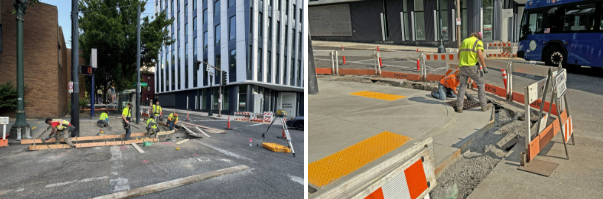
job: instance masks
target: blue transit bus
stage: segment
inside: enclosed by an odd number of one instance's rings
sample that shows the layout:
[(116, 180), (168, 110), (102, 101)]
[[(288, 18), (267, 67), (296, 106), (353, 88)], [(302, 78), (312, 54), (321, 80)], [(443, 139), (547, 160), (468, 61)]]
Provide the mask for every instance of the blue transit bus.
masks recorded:
[(547, 65), (556, 66), (561, 63), (565, 66), (580, 66), (603, 67), (603, 0), (531, 0), (525, 3), (525, 8), (521, 24), (521, 34), (519, 40), (519, 45), (517, 56), (527, 60), (544, 61)]

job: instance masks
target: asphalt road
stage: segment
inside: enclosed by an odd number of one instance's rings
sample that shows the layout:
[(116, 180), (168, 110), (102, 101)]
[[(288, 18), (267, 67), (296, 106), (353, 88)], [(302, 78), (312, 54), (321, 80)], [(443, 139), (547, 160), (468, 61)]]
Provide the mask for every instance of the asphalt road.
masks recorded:
[[(141, 154), (131, 146), (96, 147), (78, 149), (27, 151), (27, 145), (12, 145), (7, 148), (0, 148), (0, 169), (0, 198), (89, 198), (113, 193), (118, 191), (136, 188), (239, 165), (249, 165), (249, 170), (223, 176), (147, 195), (139, 198), (303, 198), (304, 156), (304, 131), (290, 129), (296, 156), (284, 153), (275, 153), (261, 147), (256, 147), (256, 143), (260, 143), (261, 133), (265, 132), (268, 125), (233, 121), (231, 125), (234, 130), (228, 130), (226, 134), (210, 134), (210, 138), (193, 139), (179, 145), (175, 143), (185, 138), (178, 138), (176, 142), (162, 142), (141, 148), (147, 153)], [(190, 120), (194, 123), (216, 128), (225, 128), (227, 122), (223, 120), (214, 120), (204, 117), (193, 116)], [(279, 127), (270, 130), (265, 141), (286, 145), (286, 141), (276, 137), (282, 135)], [(249, 138), (253, 139), (253, 147), (249, 146)], [(181, 150), (174, 150), (177, 146)]]

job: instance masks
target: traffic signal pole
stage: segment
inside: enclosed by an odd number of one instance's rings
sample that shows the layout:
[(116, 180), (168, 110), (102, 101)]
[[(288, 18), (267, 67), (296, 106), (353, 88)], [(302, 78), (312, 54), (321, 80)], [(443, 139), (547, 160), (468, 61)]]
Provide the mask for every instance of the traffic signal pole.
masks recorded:
[[(212, 68), (218, 71), (222, 77), (221, 78), (222, 82), (221, 80), (219, 87), (219, 98), (218, 106), (219, 104), (218, 111), (218, 117), (221, 117), (222, 103), (222, 85), (226, 86), (226, 72), (221, 69), (211, 65), (206, 62), (197, 60), (193, 63), (198, 66), (202, 63), (208, 66), (206, 69), (209, 73), (211, 67)], [(210, 72), (210, 92), (213, 96), (213, 86), (214, 82), (212, 77), (215, 76), (216, 74), (212, 76)], [(213, 102), (210, 106), (208, 116), (213, 116), (212, 110)]]
[(141, 96), (140, 98), (141, 93), (140, 82), (140, 49), (141, 51), (140, 42), (140, 17), (141, 11), (140, 2), (138, 3), (137, 12), (137, 26), (136, 24), (137, 30), (137, 49), (136, 60), (137, 68), (136, 97), (136, 113), (135, 111), (136, 117), (136, 123), (139, 124), (140, 122), (140, 102)]
[(72, 28), (71, 32), (72, 36), (71, 44), (72, 44), (71, 58), (73, 89), (71, 104), (71, 119), (70, 123), (75, 126), (75, 130), (71, 132), (71, 137), (74, 137), (79, 134), (80, 127), (79, 120), (79, 78), (78, 74), (79, 60), (79, 32), (78, 9), (78, 0), (72, 0), (72, 13), (71, 11)]

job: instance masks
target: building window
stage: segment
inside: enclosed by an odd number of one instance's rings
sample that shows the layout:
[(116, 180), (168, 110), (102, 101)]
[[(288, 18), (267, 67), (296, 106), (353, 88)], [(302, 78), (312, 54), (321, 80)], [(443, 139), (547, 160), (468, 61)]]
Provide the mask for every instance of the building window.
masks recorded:
[(277, 37), (276, 41), (277, 39), (277, 44), (280, 44), (280, 38), (281, 34), (280, 36), (281, 30), (280, 25), (280, 21), (277, 21)]
[(285, 55), (283, 60), (284, 64), (283, 79), (283, 83), (284, 85), (288, 77), (288, 68), (286, 64), (287, 56)]
[(203, 44), (204, 42), (203, 46), (204, 44), (204, 51), (207, 51), (208, 49), (208, 33), (206, 30), (204, 33), (204, 39)]
[(188, 34), (188, 23), (186, 23), (185, 26), (185, 38), (187, 38)]
[(221, 74), (218, 70), (219, 69), (221, 69), (221, 56), (219, 53), (217, 56), (216, 54), (215, 67), (218, 69), (214, 69), (214, 76), (215, 84), (220, 84), (220, 80)]
[(288, 17), (289, 13), (289, 0), (286, 0), (286, 14)]
[(267, 61), (268, 65), (267, 72), (267, 77), (271, 77), (272, 67), (271, 51), (267, 51)]
[(407, 6), (408, 8), (407, 0), (403, 0), (403, 6), (402, 4), (404, 15), (403, 13), (404, 23), (404, 36), (406, 41), (410, 41), (410, 34), (409, 27), (411, 26), (410, 19), (410, 14), (408, 11)]
[[(193, 60), (194, 58), (193, 64), (196, 60), (197, 62), (197, 37), (195, 37), (194, 39), (193, 56)], [(196, 82), (197, 82), (197, 74), (199, 69), (195, 63), (193, 69), (193, 81)]]
[(188, 88), (188, 61), (187, 63), (188, 58), (188, 54), (189, 50), (188, 47), (188, 43), (189, 42), (185, 43), (185, 57), (184, 61), (185, 69), (184, 68), (185, 74), (184, 73), (185, 78), (185, 88)]
[(272, 41), (270, 40), (272, 40), (272, 18), (270, 17), (268, 17), (268, 40)]
[(247, 61), (247, 70), (252, 70), (252, 63), (248, 60), (250, 59), (252, 54), (251, 49), (252, 49), (252, 45), (249, 45), (248, 51), (247, 51), (249, 54)]
[(185, 5), (184, 13), (185, 19), (188, 19), (188, 5), (189, 4)]
[(219, 23), (216, 27), (215, 25), (215, 46), (219, 46), (220, 45), (221, 33), (220, 25)]
[(257, 62), (258, 69), (257, 67), (258, 76), (261, 77), (263, 65), (262, 57), (263, 59), (262, 52), (263, 52), (261, 48), (258, 48), (258, 53), (257, 57), (258, 63)]
[(263, 19), (262, 15), (263, 16), (261, 12), (259, 12), (258, 19), (258, 33), (260, 34), (258, 34), (261, 39), (263, 36)]
[(239, 98), (238, 111), (239, 111), (243, 112), (247, 110), (246, 108), (247, 96), (247, 85), (243, 85), (239, 86)]
[(415, 24), (415, 30), (416, 40), (425, 40), (425, 21), (423, 4), (423, 0), (414, 0), (414, 4)]
[(171, 1), (171, 7), (170, 5), (171, 11), (171, 13), (173, 13), (174, 7), (174, 0)]
[(193, 10), (196, 10), (197, 8), (197, 0), (193, 0)]
[(229, 7), (234, 6), (236, 1), (234, 0), (228, 0), (228, 8), (231, 8)]
[(302, 69), (301, 60), (298, 60), (298, 68), (297, 72), (298, 86), (301, 86), (301, 78), (302, 80), (301, 73)]
[(278, 11), (282, 10), (281, 9), (280, 7), (281, 3), (281, 0), (276, 0), (276, 2), (275, 6)]
[[(491, 1), (483, 1), (483, 6), (482, 4), (483, 10), (483, 40), (487, 40), (485, 39), (491, 40), (493, 36), (492, 27), (493, 23), (493, 2)], [(442, 19), (444, 23), (444, 15), (443, 14)], [(442, 4), (439, 5), (443, 6)]]
[(197, 17), (194, 17), (193, 22), (193, 30), (197, 30)]
[(288, 48), (287, 49), (288, 39), (288, 25), (285, 25), (285, 33), (284, 37), (285, 36), (284, 40), (285, 52), (287, 52)]
[(280, 61), (280, 57), (278, 52), (276, 55), (276, 71), (275, 76), (277, 85), (279, 82), (280, 84), (280, 76), (281, 78), (280, 69), (280, 65), (281, 67)]
[(294, 77), (295, 69), (295, 60), (293, 57), (291, 61), (290, 77), (290, 81), (289, 85), (294, 85), (294, 81), (295, 75)]
[(204, 11), (203, 9), (203, 24), (206, 24), (207, 22), (208, 12), (206, 8)]
[(295, 32), (296, 33), (295, 29), (293, 29), (292, 34), (292, 53), (295, 51), (296, 47), (296, 36)]
[(294, 15), (292, 17), (294, 21), (296, 18), (296, 5), (293, 5), (292, 15)]
[(236, 49), (230, 51), (229, 68), (229, 75), (228, 73), (229, 78), (229, 82), (233, 82), (236, 81)]
[(229, 40), (235, 39), (233, 38), (236, 38), (236, 15), (234, 16), (232, 16), (229, 21), (230, 21)]
[(302, 47), (303, 49), (303, 45), (302, 41), (303, 42), (302, 34), (303, 33), (299, 32), (299, 41), (300, 47), (299, 45), (298, 51), (300, 52), (300, 56), (301, 58)]
[(207, 64), (204, 63), (207, 63), (208, 59), (204, 59), (203, 61), (205, 62), (200, 66), (204, 67), (202, 68), (204, 80), (204, 85), (207, 85), (207, 82), (209, 82), (208, 75), (207, 66), (208, 68)]
[(219, 1), (215, 1), (214, 4), (214, 17), (219, 16), (220, 10), (220, 1), (218, 0)]
[(253, 19), (253, 7), (250, 7), (250, 21), (249, 19), (250, 23), (249, 23), (250, 25), (249, 27), (250, 33), (253, 33), (253, 27), (252, 23)]
[[(440, 2), (440, 10), (439, 14), (441, 17), (441, 22), (442, 24), (438, 28), (441, 33), (441, 39), (445, 41), (449, 41), (449, 35), (450, 31), (454, 31), (453, 27), (449, 26), (449, 22), (448, 9), (447, 5), (448, 1), (446, 0), (439, 0)], [(486, 10), (484, 10), (484, 15), (486, 12)], [(483, 2), (486, 3), (486, 1)], [(440, 37), (440, 35), (437, 36)], [(484, 20), (485, 22), (485, 17)]]
[(300, 13), (299, 11), (300, 15), (299, 21), (300, 25), (303, 21), (303, 17), (304, 19), (303, 15), (304, 17), (303, 10), (300, 6)]

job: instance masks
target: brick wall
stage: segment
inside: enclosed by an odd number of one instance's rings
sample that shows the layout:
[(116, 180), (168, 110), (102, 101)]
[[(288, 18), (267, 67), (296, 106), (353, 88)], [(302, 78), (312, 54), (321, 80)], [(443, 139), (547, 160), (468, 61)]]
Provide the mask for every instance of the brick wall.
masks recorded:
[[(149, 102), (147, 99), (155, 101), (155, 93), (154, 76), (156, 76), (152, 73), (148, 74), (141, 74), (141, 82), (144, 82), (148, 84), (148, 85), (147, 89), (142, 89), (141, 94), (141, 103), (144, 104), (148, 104)], [(149, 90), (150, 88), (150, 92)]]
[[(60, 92), (58, 88), (61, 69), (58, 62), (59, 49), (60, 43), (58, 39), (60, 34), (58, 23), (58, 11), (56, 6), (41, 3), (35, 6), (28, 6), (24, 18), (23, 34), (24, 38), (24, 82), (27, 86), (24, 97), (27, 102), (25, 108), (27, 117), (57, 117), (61, 113), (59, 96)], [(0, 79), (4, 84), (7, 80), (16, 84), (16, 26), (15, 15), (11, 14), (12, 7), (12, 0), (0, 0), (3, 30), (3, 51), (0, 55)], [(6, 115), (10, 117), (14, 117), (14, 110), (9, 109), (7, 110), (0, 110), (0, 115)]]

